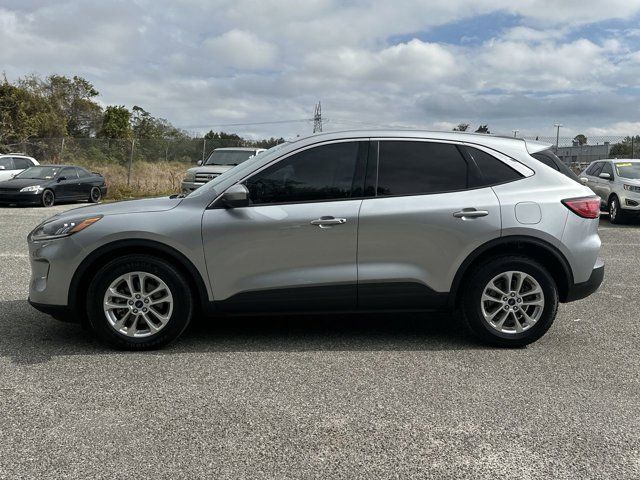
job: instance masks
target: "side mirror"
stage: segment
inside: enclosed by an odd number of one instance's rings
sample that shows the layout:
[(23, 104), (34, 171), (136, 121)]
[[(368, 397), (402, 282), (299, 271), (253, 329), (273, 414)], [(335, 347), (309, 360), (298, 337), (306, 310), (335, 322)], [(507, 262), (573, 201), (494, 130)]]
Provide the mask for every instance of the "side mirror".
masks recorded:
[(237, 208), (244, 207), (248, 206), (250, 202), (249, 197), (249, 191), (245, 185), (241, 184), (235, 184), (226, 190), (221, 197), (220, 201), (224, 207), (229, 208)]
[(196, 162), (197, 166), (201, 166), (203, 163), (203, 161), (201, 160), (199, 160)]
[(58, 183), (64, 181), (68, 179), (64, 176), (60, 176), (62, 177), (58, 177), (57, 181)]
[(585, 185), (588, 183), (588, 178), (586, 177), (580, 177), (580, 182)]
[(603, 172), (599, 174), (599, 177), (603, 179), (610, 180), (611, 180), (611, 175), (609, 173)]

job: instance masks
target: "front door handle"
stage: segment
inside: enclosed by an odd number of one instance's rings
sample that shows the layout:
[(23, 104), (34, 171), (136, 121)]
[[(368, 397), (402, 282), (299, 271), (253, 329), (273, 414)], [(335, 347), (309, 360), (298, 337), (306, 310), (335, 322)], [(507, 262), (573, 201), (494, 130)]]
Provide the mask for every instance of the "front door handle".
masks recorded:
[(336, 218), (332, 216), (324, 216), (319, 219), (314, 220), (310, 222), (311, 225), (318, 226), (321, 228), (330, 228), (334, 225), (340, 225), (346, 223), (347, 220), (344, 218)]
[(489, 215), (489, 212), (485, 210), (478, 210), (474, 208), (466, 208), (452, 214), (454, 217), (463, 219), (466, 218), (476, 218), (483, 217)]

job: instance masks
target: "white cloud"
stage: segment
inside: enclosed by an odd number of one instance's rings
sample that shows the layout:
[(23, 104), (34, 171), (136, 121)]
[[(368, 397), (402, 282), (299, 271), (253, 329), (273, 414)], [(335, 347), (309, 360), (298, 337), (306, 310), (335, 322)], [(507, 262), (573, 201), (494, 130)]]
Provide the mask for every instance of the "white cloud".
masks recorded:
[(277, 55), (277, 50), (275, 46), (258, 38), (255, 34), (244, 30), (233, 29), (213, 38), (208, 38), (203, 42), (203, 46), (206, 52), (212, 56), (212, 60), (221, 65), (241, 69), (254, 70), (272, 67)]
[[(557, 119), (579, 128), (636, 128), (633, 93), (640, 75), (640, 52), (634, 20), (640, 13), (640, 0), (450, 0), (443, 2), (368, 0), (348, 1), (336, 0), (184, 0), (178, 3), (166, 0), (98, 3), (68, 0), (53, 3), (42, 0), (4, 0), (0, 9), (0, 63), (11, 80), (28, 73), (83, 75), (96, 84), (104, 103), (138, 104), (180, 126), (205, 128), (211, 124), (292, 119), (311, 116), (314, 102), (322, 100), (330, 129), (367, 125), (396, 125), (445, 128), (463, 121), (489, 123), (493, 130), (549, 128)], [(482, 15), (491, 38), (478, 31), (460, 31), (459, 42), (451, 45), (452, 35), (439, 39), (432, 28)], [(253, 134), (284, 135), (309, 132), (306, 124), (247, 127)], [(617, 31), (598, 30), (597, 37), (579, 25), (610, 19), (629, 20)], [(503, 31), (491, 24), (491, 14), (513, 14), (513, 23)]]

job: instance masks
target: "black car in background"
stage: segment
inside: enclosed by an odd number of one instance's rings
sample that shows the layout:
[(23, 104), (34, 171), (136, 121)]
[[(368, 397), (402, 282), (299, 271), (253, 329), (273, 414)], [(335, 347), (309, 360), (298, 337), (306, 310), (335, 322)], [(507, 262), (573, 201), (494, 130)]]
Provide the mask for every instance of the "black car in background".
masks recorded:
[(38, 165), (25, 170), (9, 180), (0, 182), (0, 204), (31, 205), (40, 205), (49, 207), (58, 202), (83, 200), (94, 203), (99, 202), (106, 193), (107, 189), (104, 177), (97, 173), (90, 172), (81, 167), (62, 165)]

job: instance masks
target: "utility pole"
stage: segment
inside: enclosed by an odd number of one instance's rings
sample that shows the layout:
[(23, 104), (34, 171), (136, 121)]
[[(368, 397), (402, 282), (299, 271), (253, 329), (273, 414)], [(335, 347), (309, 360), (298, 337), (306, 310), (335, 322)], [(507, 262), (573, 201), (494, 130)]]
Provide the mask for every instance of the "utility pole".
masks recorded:
[(563, 128), (563, 125), (559, 123), (554, 124), (554, 126), (557, 130), (556, 141), (556, 145), (555, 152), (557, 155), (559, 144), (559, 131), (562, 126)]
[(517, 129), (513, 129), (515, 130), (512, 130), (514, 134), (514, 138), (517, 138), (517, 133), (520, 131)]
[(313, 117), (314, 122), (313, 133), (322, 132), (322, 122), (321, 105), (320, 101), (315, 105), (314, 118)]

